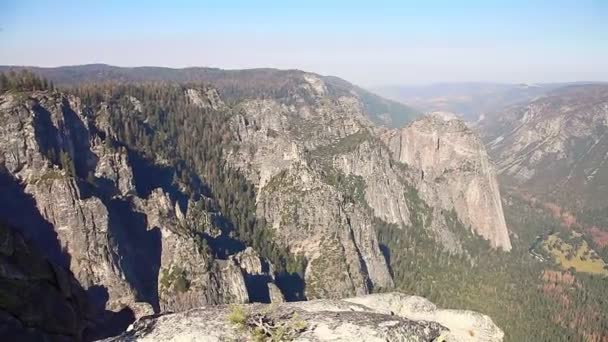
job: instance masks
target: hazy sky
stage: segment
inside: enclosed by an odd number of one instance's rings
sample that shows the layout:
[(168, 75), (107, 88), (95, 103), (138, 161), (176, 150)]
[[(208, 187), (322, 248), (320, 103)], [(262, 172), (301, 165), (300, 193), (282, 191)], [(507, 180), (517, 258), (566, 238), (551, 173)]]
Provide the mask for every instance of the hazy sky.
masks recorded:
[(608, 0), (544, 1), (537, 0), (517, 1), (329, 1), (308, 0), (304, 1), (122, 1), (102, 0), (62, 1), (0, 0), (0, 64), (50, 66), (96, 63), (130, 66), (148, 65), (178, 67), (191, 66), (210, 66), (230, 69), (260, 67), (294, 68), (339, 76), (364, 86), (451, 81), (543, 82), (585, 80), (608, 80)]

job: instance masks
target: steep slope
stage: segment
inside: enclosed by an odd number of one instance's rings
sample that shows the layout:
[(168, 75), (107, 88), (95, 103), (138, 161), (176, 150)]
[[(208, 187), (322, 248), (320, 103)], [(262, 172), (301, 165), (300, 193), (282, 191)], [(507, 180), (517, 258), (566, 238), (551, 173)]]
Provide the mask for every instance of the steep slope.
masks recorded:
[[(495, 230), (488, 229), (486, 215), (500, 215), (499, 208), (490, 206), (497, 193), (492, 186), (493, 176), (484, 151), (463, 124), (424, 119), (408, 128), (390, 133), (373, 125), (361, 95), (316, 75), (306, 72), (261, 70), (245, 73), (250, 80), (263, 79), (265, 85), (259, 88), (238, 78), (218, 78), (209, 85), (164, 83), (84, 85), (65, 91), (11, 89), (0, 96), (0, 115), (6, 124), (0, 130), (0, 162), (3, 182), (10, 191), (1, 194), (1, 218), (20, 229), (58, 263), (71, 270), (98, 312), (132, 310), (135, 317), (143, 314), (139, 302), (147, 303), (153, 311), (179, 311), (207, 304), (258, 302), (357, 296), (411, 284), (402, 275), (418, 279), (416, 272), (433, 273), (431, 268), (407, 273), (420, 259), (473, 266), (482, 252), (492, 254), (491, 246), (508, 249), (508, 236), (496, 220)], [(439, 150), (436, 165), (398, 157), (398, 151), (410, 148), (432, 156), (438, 142), (423, 130), (449, 136), (452, 143), (444, 146), (446, 152), (462, 152), (452, 164)], [(405, 147), (389, 137), (403, 133), (411, 140)], [(434, 176), (445, 171), (451, 174), (444, 182)], [(485, 206), (482, 215), (470, 209), (475, 205)], [(15, 216), (15, 211), (33, 214)]]
[[(463, 151), (460, 158), (452, 164), (436, 165), (437, 178), (444, 170), (451, 172), (450, 180), (443, 183), (433, 181), (432, 170), (414, 160), (395, 160), (364, 113), (364, 106), (356, 96), (334, 92), (330, 84), (311, 74), (303, 74), (299, 88), (304, 92), (293, 97), (273, 99), (249, 99), (237, 105), (238, 114), (231, 120), (238, 137), (239, 148), (227, 158), (257, 186), (257, 212), (273, 230), (276, 238), (293, 252), (304, 256), (308, 262), (305, 274), (307, 298), (331, 297), (364, 294), (372, 290), (392, 286), (390, 272), (376, 240), (376, 227), (382, 222), (404, 230), (421, 229), (418, 234), (430, 235), (443, 248), (454, 253), (468, 253), (462, 242), (467, 231), (451, 228), (449, 211), (456, 208), (456, 219), (472, 226), (473, 231), (491, 241), (492, 246), (511, 249), (500, 202), (496, 181), (483, 146), (460, 121), (451, 133), (452, 150)], [(438, 141), (421, 138), (422, 134), (407, 146), (421, 153), (435, 150)], [(428, 126), (443, 135), (444, 122), (427, 120)], [(431, 181), (418, 182), (422, 171), (431, 172)], [(444, 184), (449, 184), (451, 192), (444, 192)], [(411, 131), (419, 131), (418, 126), (412, 126)]]
[(517, 234), (517, 244), (526, 248), (534, 262), (528, 267), (542, 274), (542, 296), (553, 301), (557, 312), (551, 316), (551, 321), (576, 339), (601, 341), (607, 331), (608, 321), (596, 314), (607, 310), (603, 300), (606, 281), (606, 262), (608, 258), (608, 214), (606, 200), (608, 146), (605, 135), (608, 111), (608, 86), (595, 84), (563, 87), (523, 105), (519, 105), (486, 115), (477, 127), (483, 134), (490, 153), (497, 164), (500, 179), (507, 194), (504, 203), (510, 228)]
[(92, 319), (85, 293), (76, 280), (67, 272), (58, 265), (47, 260), (15, 230), (0, 224), (0, 335), (4, 340), (21, 341), (50, 341), (81, 340), (85, 335), (85, 329), (91, 325)]
[(546, 96), (521, 106), (517, 106), (491, 116), (480, 122), (480, 131), (484, 133), (491, 153), (497, 162), (498, 171), (509, 183), (521, 189), (576, 210), (584, 208), (604, 209), (608, 183), (608, 136), (606, 132), (608, 125), (608, 86), (604, 85), (569, 86), (553, 92)]
[(5, 124), (0, 131), (0, 160), (3, 189), (1, 219), (18, 228), (56, 263), (71, 270), (77, 280), (84, 288), (97, 313), (127, 309), (137, 311), (140, 302), (148, 303), (155, 311), (178, 310), (209, 304), (250, 301), (242, 269), (237, 259), (216, 260), (202, 233), (191, 228), (196, 226), (203, 231), (213, 230), (213, 213), (194, 211), (195, 202), (186, 201), (183, 210), (176, 198), (183, 196), (172, 184), (152, 183), (149, 192), (142, 192), (134, 183), (142, 182), (147, 173), (154, 174), (156, 165), (138, 166), (138, 173), (130, 165), (137, 157), (113, 140), (114, 133), (108, 123), (107, 111), (93, 112), (75, 96), (46, 91), (26, 93), (6, 93), (0, 96), (0, 116)]
[(416, 179), (416, 185), (421, 195), (426, 201), (446, 210), (455, 210), (459, 218), (475, 232), (491, 242), (492, 246), (510, 250), (511, 245), (504, 217), (498, 185), (493, 167), (481, 141), (463, 122), (450, 113), (437, 112), (416, 121), (399, 131), (389, 132), (383, 137), (397, 160), (417, 169), (421, 173)]

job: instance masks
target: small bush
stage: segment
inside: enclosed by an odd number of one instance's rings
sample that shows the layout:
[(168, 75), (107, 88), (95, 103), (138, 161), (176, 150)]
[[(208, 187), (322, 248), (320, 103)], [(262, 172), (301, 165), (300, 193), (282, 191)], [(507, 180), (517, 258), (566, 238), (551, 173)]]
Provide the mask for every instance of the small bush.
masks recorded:
[(248, 316), (247, 312), (244, 309), (244, 308), (238, 305), (232, 305), (230, 308), (230, 313), (229, 311), (228, 318), (229, 322), (240, 327), (244, 327), (246, 323)]

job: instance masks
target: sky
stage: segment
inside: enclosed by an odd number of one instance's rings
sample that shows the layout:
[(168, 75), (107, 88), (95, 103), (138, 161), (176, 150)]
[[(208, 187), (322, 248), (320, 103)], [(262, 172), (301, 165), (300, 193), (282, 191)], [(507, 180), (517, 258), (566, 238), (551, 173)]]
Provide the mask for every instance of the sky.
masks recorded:
[(0, 0), (0, 64), (42, 66), (53, 66), (100, 63), (122, 66), (162, 66), (173, 67), (204, 66), (231, 69), (266, 67), (297, 69), (337, 76), (364, 86), (445, 82), (523, 82), (608, 81), (608, 0), (450, 1), (446, 0), (408, 1), (307, 0), (259, 1), (203, 1), (25, 0)]

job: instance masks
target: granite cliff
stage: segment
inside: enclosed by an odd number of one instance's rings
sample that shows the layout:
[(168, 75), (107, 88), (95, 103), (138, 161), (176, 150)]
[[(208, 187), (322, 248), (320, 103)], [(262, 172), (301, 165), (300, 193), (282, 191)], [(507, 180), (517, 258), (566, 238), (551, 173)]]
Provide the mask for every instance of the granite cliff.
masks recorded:
[[(158, 312), (181, 311), (208, 305), (361, 296), (395, 287), (388, 255), (378, 239), (378, 226), (388, 226), (411, 236), (422, 235), (434, 244), (434, 250), (467, 257), (474, 253), (467, 245), (472, 231), (494, 248), (511, 249), (494, 174), (482, 144), (461, 122), (430, 116), (393, 131), (375, 126), (376, 114), (370, 112), (369, 95), (343, 81), (303, 72), (262, 71), (211, 77), (211, 84), (102, 85), (65, 90), (6, 91), (0, 99), (0, 173), (2, 185), (0, 219), (14, 227), (48, 259), (71, 273), (86, 295), (93, 327), (103, 327), (119, 312), (131, 320)], [(263, 80), (263, 88), (241, 80)], [(436, 137), (447, 137), (438, 143)]]
[(443, 112), (435, 112), (399, 130), (388, 132), (384, 135), (384, 140), (390, 148), (395, 158), (420, 172), (415, 181), (421, 197), (445, 210), (455, 210), (460, 220), (478, 234), (491, 242), (492, 246), (510, 251), (511, 246), (503, 212), (496, 173), (482, 142), (466, 124), (452, 114)]
[(103, 131), (104, 113), (93, 113), (82, 107), (78, 98), (56, 92), (35, 92), (27, 94), (5, 94), (0, 97), (0, 116), (5, 124), (0, 134), (2, 143), (1, 156), (3, 192), (2, 220), (16, 227), (54, 262), (63, 267), (68, 268), (86, 292), (95, 314), (110, 311), (132, 310), (137, 317), (141, 301), (149, 306), (144, 312), (183, 310), (205, 304), (244, 303), (249, 301), (243, 270), (234, 259), (216, 260), (200, 236), (186, 229), (193, 219), (199, 224), (213, 226), (209, 218), (190, 217), (168, 193), (174, 189), (157, 188), (140, 197), (134, 183), (134, 176), (126, 149), (111, 145), (111, 131)]
[[(300, 93), (286, 99), (245, 100), (238, 105), (238, 114), (232, 118), (232, 125), (237, 133), (239, 149), (226, 158), (243, 171), (257, 188), (257, 211), (275, 232), (277, 240), (289, 246), (291, 251), (304, 255), (308, 262), (305, 274), (307, 297), (312, 298), (367, 294), (375, 288), (390, 288), (392, 282), (386, 262), (379, 249), (374, 229), (376, 219), (406, 229), (419, 223), (419, 205), (429, 210), (422, 224), (438, 243), (454, 253), (468, 253), (461, 245), (461, 232), (448, 228), (446, 214), (454, 209), (462, 224), (489, 241), (492, 246), (506, 250), (511, 248), (503, 213), (495, 174), (482, 143), (460, 120), (445, 120), (433, 115), (419, 120), (400, 130), (377, 129), (367, 118), (361, 99), (355, 94), (343, 91), (313, 74), (303, 74), (299, 89)], [(329, 283), (325, 282), (331, 275), (340, 275)]]

